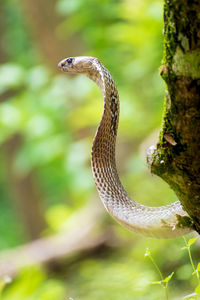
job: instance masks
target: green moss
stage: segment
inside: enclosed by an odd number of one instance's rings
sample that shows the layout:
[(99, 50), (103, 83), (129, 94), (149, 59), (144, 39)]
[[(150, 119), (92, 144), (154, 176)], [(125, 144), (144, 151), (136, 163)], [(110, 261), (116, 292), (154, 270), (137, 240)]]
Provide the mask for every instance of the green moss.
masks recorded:
[(193, 229), (194, 225), (194, 224), (191, 218), (186, 216), (184, 216), (176, 215), (178, 222), (178, 227), (182, 228), (187, 227), (185, 228), (192, 227)]
[[(193, 226), (192, 219), (195, 224), (195, 229), (200, 233), (199, 210), (197, 207), (199, 202), (199, 185), (190, 186), (192, 181), (199, 182), (198, 169), (199, 171), (199, 157), (195, 165), (194, 163), (196, 156), (193, 150), (198, 141), (199, 131), (198, 121), (199, 119), (199, 101), (200, 63), (200, 53), (197, 35), (199, 36), (199, 20), (195, 17), (198, 10), (196, 4), (191, 5), (190, 3), (183, 0), (178, 0), (171, 1), (165, 0), (164, 11), (164, 56), (160, 70), (160, 74), (166, 83), (167, 88), (165, 99), (162, 126), (157, 147), (153, 154), (151, 169), (152, 173), (156, 174), (166, 181), (184, 205), (185, 203), (185, 210), (189, 212), (190, 217), (181, 217), (177, 220), (180, 227), (189, 227)], [(183, 119), (187, 117), (186, 121)]]
[(174, 10), (172, 4), (169, 3), (169, 1), (166, 1), (166, 3), (164, 5), (164, 49), (163, 64), (167, 66), (171, 63), (173, 57), (175, 52), (177, 43), (176, 38), (176, 32), (174, 16)]
[(181, 76), (190, 77), (194, 79), (199, 79), (200, 77), (200, 53), (199, 49), (185, 53), (178, 47), (177, 48), (176, 52), (174, 56), (174, 61), (172, 67), (173, 70), (176, 75)]

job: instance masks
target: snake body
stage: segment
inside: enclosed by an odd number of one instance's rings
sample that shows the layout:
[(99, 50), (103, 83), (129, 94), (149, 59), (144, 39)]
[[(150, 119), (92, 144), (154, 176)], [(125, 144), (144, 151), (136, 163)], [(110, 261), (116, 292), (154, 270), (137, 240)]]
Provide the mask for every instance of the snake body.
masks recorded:
[(115, 157), (115, 150), (119, 116), (119, 99), (117, 87), (112, 77), (107, 69), (101, 64), (97, 58), (84, 56), (72, 57), (62, 60), (58, 66), (62, 71), (70, 73), (78, 73), (85, 74), (99, 86), (102, 92), (104, 99), (104, 107), (102, 117), (94, 138), (92, 149), (92, 169), (95, 182), (100, 198), (110, 215), (121, 224), (131, 230), (142, 234), (149, 237), (164, 238), (172, 238), (186, 234), (194, 230), (188, 226), (180, 226), (178, 221), (177, 216), (188, 217), (187, 213), (183, 209), (181, 203), (177, 201), (169, 205), (158, 207), (150, 207), (139, 204), (131, 199), (121, 184), (117, 171)]

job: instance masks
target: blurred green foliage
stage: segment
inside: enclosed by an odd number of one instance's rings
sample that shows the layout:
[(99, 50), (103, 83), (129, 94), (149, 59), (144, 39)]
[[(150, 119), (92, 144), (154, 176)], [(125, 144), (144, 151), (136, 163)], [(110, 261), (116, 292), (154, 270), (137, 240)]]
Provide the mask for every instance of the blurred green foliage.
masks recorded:
[[(96, 194), (90, 167), (90, 150), (95, 129), (101, 114), (103, 103), (100, 92), (94, 84), (84, 77), (68, 77), (52, 69), (43, 61), (41, 52), (31, 35), (22, 2), (15, 0), (4, 0), (2, 4), (3, 18), (2, 50), (6, 58), (0, 67), (0, 95), (7, 98), (0, 105), (0, 122), (1, 130), (0, 141), (2, 145), (18, 132), (23, 138), (23, 143), (16, 153), (12, 166), (15, 176), (22, 176), (34, 172), (37, 184), (42, 191), (45, 210), (44, 215), (48, 227), (46, 232), (55, 233), (60, 229), (67, 218)], [(86, 50), (83, 54), (74, 49), (75, 54), (96, 56), (109, 68), (117, 83), (121, 101), (121, 108), (118, 149), (118, 166), (123, 184), (131, 195), (139, 202), (150, 205), (161, 205), (177, 199), (164, 182), (148, 173), (144, 157), (145, 141), (153, 131), (160, 127), (164, 92), (164, 85), (159, 75), (158, 69), (161, 63), (162, 53), (162, 1), (158, 0), (72, 0), (58, 0), (54, 2), (54, 15), (60, 18), (55, 30), (59, 39), (67, 39), (70, 44), (76, 36)], [(163, 291), (156, 286), (152, 286), (151, 282), (159, 279), (151, 265), (144, 257), (145, 249), (149, 246), (165, 277), (173, 271), (176, 273), (170, 282), (169, 287), (170, 299), (178, 299), (193, 289), (196, 283), (191, 276), (192, 271), (186, 253), (180, 250), (184, 240), (157, 241), (135, 236), (107, 217), (107, 224), (111, 224), (116, 234), (124, 243), (124, 247), (101, 252), (97, 255), (73, 262), (62, 277), (57, 274), (50, 274), (42, 268), (36, 266), (23, 270), (16, 280), (4, 288), (2, 296), (3, 300), (51, 300), (55, 299), (94, 300), (106, 299), (113, 300), (145, 299), (152, 300), (164, 298)], [(0, 250), (20, 245), (28, 240), (13, 202), (13, 196), (8, 183), (7, 164), (1, 151), (0, 189), (1, 205), (0, 228)]]
[(53, 279), (47, 279), (45, 272), (41, 268), (34, 266), (21, 272), (16, 281), (12, 285), (3, 295), (3, 299), (8, 300), (33, 300), (37, 299), (46, 300), (63, 299), (66, 293), (66, 289), (65, 285), (61, 282), (57, 280)]

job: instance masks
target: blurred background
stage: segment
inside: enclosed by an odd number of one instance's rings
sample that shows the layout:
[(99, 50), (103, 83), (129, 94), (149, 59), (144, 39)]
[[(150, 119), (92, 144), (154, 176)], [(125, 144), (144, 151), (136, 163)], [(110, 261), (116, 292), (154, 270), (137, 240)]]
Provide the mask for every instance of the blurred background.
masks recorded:
[[(118, 86), (121, 102), (121, 109), (117, 149), (117, 164), (121, 180), (128, 192), (136, 201), (152, 206), (163, 205), (176, 200), (175, 195), (162, 180), (150, 174), (146, 164), (145, 153), (148, 146), (155, 144), (161, 124), (165, 85), (158, 74), (162, 59), (163, 27), (162, 13), (163, 5), (161, 0), (32, 0), (2, 0), (0, 14), (0, 30), (1, 34), (0, 55), (0, 164), (0, 288), (3, 300), (67, 300), (97, 300), (164, 299), (163, 289), (151, 282), (160, 279), (150, 260), (144, 255), (148, 247), (165, 276), (175, 272), (169, 286), (170, 299), (178, 299), (192, 291), (196, 283), (192, 271), (187, 252), (180, 249), (185, 245), (183, 239), (167, 240), (148, 239), (130, 232), (119, 225), (107, 214), (99, 200), (92, 176), (90, 164), (90, 151), (94, 134), (101, 115), (103, 104), (101, 93), (93, 82), (82, 76), (68, 76), (57, 69), (58, 62), (65, 57), (80, 55), (97, 56), (110, 71)], [(197, 258), (197, 247), (193, 245), (194, 262)]]

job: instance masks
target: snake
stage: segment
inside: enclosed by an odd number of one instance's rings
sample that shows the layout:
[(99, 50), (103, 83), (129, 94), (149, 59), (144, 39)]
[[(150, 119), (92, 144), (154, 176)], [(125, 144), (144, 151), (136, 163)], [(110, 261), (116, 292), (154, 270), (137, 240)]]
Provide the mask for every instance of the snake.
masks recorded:
[(97, 58), (88, 56), (79, 56), (75, 57), (69, 57), (64, 59), (59, 62), (58, 67), (61, 71), (68, 73), (84, 74), (98, 85), (102, 93), (104, 100), (104, 106), (102, 116), (93, 141), (91, 154), (92, 158), (91, 161), (93, 176), (100, 198), (109, 214), (119, 223), (130, 230), (148, 237), (163, 239), (173, 238), (184, 235), (194, 230), (190, 224), (180, 225), (179, 218), (184, 217), (189, 218), (188, 214), (184, 210), (180, 201), (177, 201), (168, 205), (157, 207), (152, 207), (140, 204), (130, 198), (120, 181), (116, 166), (116, 160), (115, 156), (116, 142), (119, 118), (119, 108), (120, 110), (119, 96), (115, 81), (108, 70)]

